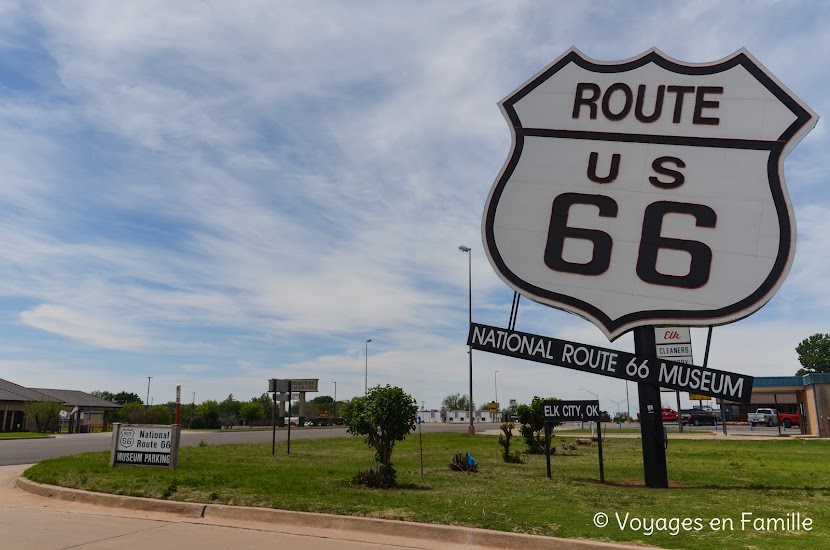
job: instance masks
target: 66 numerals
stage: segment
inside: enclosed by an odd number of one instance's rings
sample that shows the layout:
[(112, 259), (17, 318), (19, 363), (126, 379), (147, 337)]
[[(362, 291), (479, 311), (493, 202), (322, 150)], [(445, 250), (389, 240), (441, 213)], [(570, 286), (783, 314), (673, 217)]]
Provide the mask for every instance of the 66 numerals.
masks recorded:
[[(694, 217), (696, 227), (715, 228), (718, 216), (710, 207), (699, 204), (664, 201), (658, 201), (649, 205), (645, 210), (636, 266), (636, 274), (644, 282), (657, 285), (693, 289), (706, 285), (710, 275), (713, 251), (705, 244), (698, 241), (665, 237), (661, 234), (664, 217), (668, 214), (684, 214)], [(619, 210), (617, 202), (613, 198), (600, 194), (562, 193), (553, 202), (547, 242), (544, 255), (545, 264), (551, 269), (560, 272), (594, 276), (604, 274), (610, 266), (613, 244), (612, 236), (602, 230), (571, 227), (567, 225), (570, 209), (574, 204), (596, 206), (600, 217), (616, 218)], [(658, 254), (662, 248), (687, 252), (690, 256), (689, 272), (684, 275), (661, 274), (657, 269)], [(563, 248), (566, 238), (586, 240), (593, 244), (593, 254), (591, 260), (585, 263), (570, 262), (563, 258)]]

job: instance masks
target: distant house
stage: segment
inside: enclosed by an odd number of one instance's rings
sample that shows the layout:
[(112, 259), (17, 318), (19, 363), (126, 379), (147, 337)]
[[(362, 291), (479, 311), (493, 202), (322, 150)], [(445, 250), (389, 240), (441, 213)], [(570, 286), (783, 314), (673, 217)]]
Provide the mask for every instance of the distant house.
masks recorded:
[(26, 402), (39, 401), (47, 397), (38, 392), (13, 383), (4, 379), (0, 379), (0, 409), (2, 409), (2, 423), (0, 423), (0, 431), (20, 431), (26, 429), (25, 414), (24, 409)]
[(0, 427), (0, 431), (16, 431), (32, 429), (34, 423), (25, 418), (25, 403), (49, 399), (61, 402), (63, 412), (62, 416), (69, 432), (74, 433), (90, 431), (93, 427), (107, 430), (110, 423), (109, 417), (111, 413), (120, 409), (121, 405), (100, 398), (82, 391), (44, 388), (27, 388), (3, 379), (0, 379)]
[[(463, 410), (422, 410), (417, 412), (422, 422), (429, 423), (469, 423), (469, 411)], [(480, 409), (474, 412), (473, 422), (483, 422), (487, 423), (499, 421), (500, 414)]]

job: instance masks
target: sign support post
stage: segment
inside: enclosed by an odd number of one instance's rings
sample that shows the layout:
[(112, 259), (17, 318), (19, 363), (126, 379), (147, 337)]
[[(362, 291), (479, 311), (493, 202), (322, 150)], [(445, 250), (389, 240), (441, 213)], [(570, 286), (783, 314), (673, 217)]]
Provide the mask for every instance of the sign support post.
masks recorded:
[(275, 453), (275, 449), (276, 427), (276, 415), (277, 393), (274, 389), (273, 395), (272, 418), (272, 457)]
[(598, 400), (590, 401), (583, 400), (577, 401), (569, 401), (549, 400), (543, 402), (546, 460), (548, 478), (551, 478), (550, 448), (552, 427), (556, 424), (568, 421), (587, 421), (596, 423), (599, 448), (600, 481), (604, 484), (604, 466), (603, 461), (600, 423), (601, 417)]
[(604, 465), (602, 443), (602, 433), (601, 426), (602, 422), (600, 421), (596, 422), (597, 427), (598, 449), (599, 466), (600, 476), (600, 482), (604, 484), (605, 483), (604, 472)]
[[(668, 479), (665, 450), (663, 443), (663, 431), (661, 394), (659, 385), (640, 382), (638, 387), (644, 472), (646, 486), (652, 488), (668, 488)], [(654, 330), (652, 326), (636, 327), (634, 331), (635, 352), (636, 356), (652, 357), (656, 359)]]
[(288, 388), (288, 421), (287, 444), (287, 454), (290, 455), (291, 428), (291, 410), (292, 402), (291, 404), (292, 381), (289, 379), (287, 384)]
[(547, 476), (550, 480), (552, 478), (551, 467), (551, 455), (550, 451), (551, 445), (551, 426), (550, 422), (544, 422), (545, 436), (546, 462)]

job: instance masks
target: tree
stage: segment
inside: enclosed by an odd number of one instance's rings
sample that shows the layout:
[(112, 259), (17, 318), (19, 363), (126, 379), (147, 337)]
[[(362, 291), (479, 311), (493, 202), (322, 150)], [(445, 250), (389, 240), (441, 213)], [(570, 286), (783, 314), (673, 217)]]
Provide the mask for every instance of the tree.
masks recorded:
[(61, 404), (48, 398), (44, 398), (39, 401), (26, 402), (24, 406), (24, 411), (26, 418), (35, 422), (38, 432), (46, 432), (49, 426), (50, 422), (58, 418), (61, 410)]
[(132, 401), (123, 405), (121, 409), (114, 414), (114, 422), (137, 424), (143, 422), (145, 411), (144, 405), (139, 401)]
[(92, 395), (98, 397), (107, 401), (113, 402), (114, 394), (108, 391), (102, 390), (95, 390), (89, 393)]
[(221, 426), (219, 419), (220, 415), (219, 410), (219, 403), (215, 400), (207, 400), (196, 407), (196, 412), (192, 424), (192, 428), (197, 429), (219, 429)]
[(544, 399), (536, 395), (529, 406), (525, 404), (518, 406), (517, 411), (518, 419), (521, 424), (520, 433), (529, 447), (529, 452), (533, 454), (545, 454), (543, 435), (544, 427), (544, 414), (543, 405), (544, 401), (560, 401), (556, 398)]
[(172, 419), (172, 415), (168, 406), (169, 405), (159, 404), (146, 409), (143, 422), (147, 424), (154, 424), (163, 425), (170, 424)]
[(143, 404), (143, 402), (137, 394), (123, 391), (112, 395), (110, 401), (122, 405), (129, 403), (136, 402)]
[(257, 402), (261, 404), (265, 413), (264, 417), (270, 421), (272, 417), (273, 408), (274, 408), (272, 395), (271, 397), (268, 393), (264, 393), (259, 396), (261, 397), (252, 398), (250, 402)]
[(240, 408), (240, 417), (251, 427), (253, 422), (263, 419), (265, 416), (265, 410), (262, 404), (259, 401), (253, 400), (251, 402), (243, 403)]
[[(442, 402), (442, 407), (447, 410), (469, 411), (470, 407), (469, 403), (469, 398), (467, 394), (462, 395), (458, 393), (446, 396)], [(475, 409), (475, 404), (473, 401), (473, 406)]]
[(830, 372), (830, 334), (824, 333), (817, 333), (803, 340), (795, 349), (798, 354), (798, 359), (803, 367), (796, 372), (796, 375), (800, 376), (811, 373), (826, 373)]
[(376, 475), (369, 475), (370, 479), (368, 483), (382, 487), (395, 487), (395, 471), (392, 466), (391, 457), (396, 441), (401, 441), (416, 428), (417, 402), (400, 388), (387, 385), (385, 387), (377, 386), (369, 389), (366, 397), (356, 397), (346, 403), (343, 412), (343, 419), (351, 435), (364, 435), (366, 444), (375, 449), (375, 457), (380, 466)]
[(242, 404), (234, 399), (233, 394), (229, 394), (228, 398), (219, 404), (219, 417), (220, 423), (223, 428), (231, 428), (238, 422), (240, 410)]
[(327, 404), (334, 403), (334, 399), (331, 396), (325, 395), (321, 396), (316, 397), (310, 401), (310, 403), (319, 404)]

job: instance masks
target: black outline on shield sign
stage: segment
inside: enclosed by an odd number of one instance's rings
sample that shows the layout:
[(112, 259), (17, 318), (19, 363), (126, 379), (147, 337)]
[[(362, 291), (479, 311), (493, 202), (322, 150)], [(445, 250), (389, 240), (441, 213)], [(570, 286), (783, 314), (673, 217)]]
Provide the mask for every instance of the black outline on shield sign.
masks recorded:
[[(557, 60), (500, 103), (503, 113), (510, 123), (514, 138), (511, 154), (492, 188), (485, 208), (482, 228), (485, 250), (496, 272), (513, 289), (536, 301), (586, 317), (600, 327), (612, 341), (634, 327), (655, 324), (697, 326), (719, 325), (735, 321), (752, 314), (771, 298), (786, 277), (794, 255), (795, 231), (788, 194), (783, 186), (783, 157), (817, 123), (818, 117), (777, 81), (743, 48), (725, 59), (710, 64), (690, 65), (670, 58), (658, 50), (652, 49), (633, 59), (618, 63), (603, 63), (589, 58), (573, 47)], [(738, 302), (718, 309), (689, 311), (666, 309), (640, 311), (612, 319), (595, 306), (570, 296), (549, 291), (525, 281), (507, 268), (497, 248), (493, 231), (496, 205), (521, 156), (525, 136), (531, 136), (642, 143), (651, 143), (770, 151), (767, 167), (770, 188), (779, 220), (780, 236), (778, 253), (771, 273), (754, 292)], [(523, 128), (513, 105), (570, 63), (595, 73), (621, 73), (652, 63), (668, 71), (685, 75), (713, 75), (740, 65), (795, 115), (797, 119), (775, 140), (707, 138)]]

